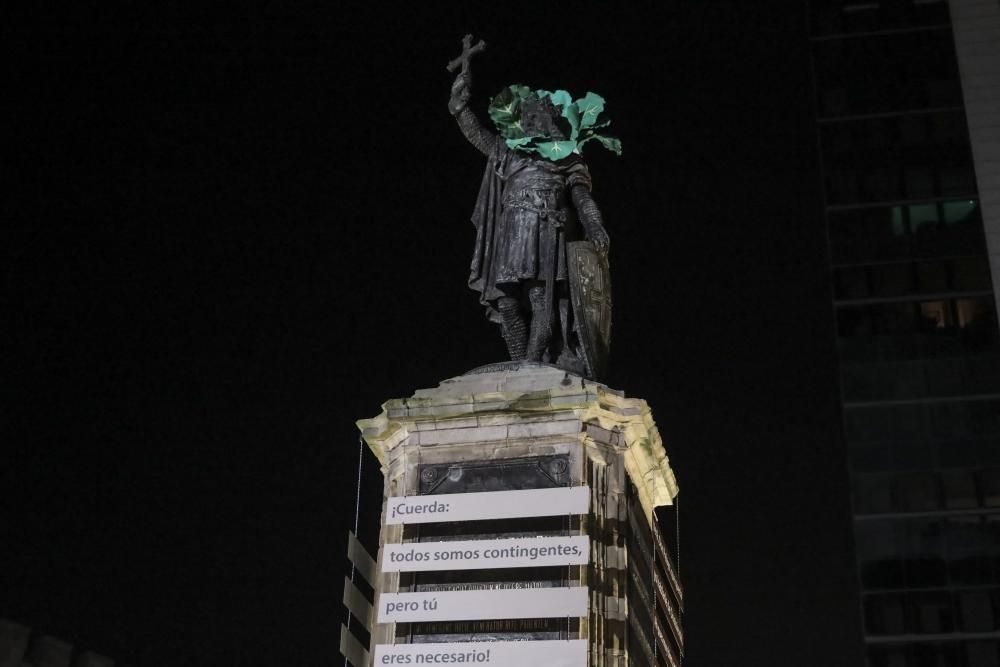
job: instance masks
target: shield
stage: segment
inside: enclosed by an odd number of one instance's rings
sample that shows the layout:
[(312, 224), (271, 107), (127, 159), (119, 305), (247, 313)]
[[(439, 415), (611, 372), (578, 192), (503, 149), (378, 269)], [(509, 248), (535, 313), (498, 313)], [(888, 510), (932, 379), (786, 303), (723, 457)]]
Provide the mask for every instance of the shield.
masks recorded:
[(571, 301), (587, 373), (592, 379), (600, 380), (606, 374), (610, 347), (612, 305), (610, 275), (607, 259), (596, 252), (592, 243), (588, 241), (575, 241), (567, 244), (567, 255)]

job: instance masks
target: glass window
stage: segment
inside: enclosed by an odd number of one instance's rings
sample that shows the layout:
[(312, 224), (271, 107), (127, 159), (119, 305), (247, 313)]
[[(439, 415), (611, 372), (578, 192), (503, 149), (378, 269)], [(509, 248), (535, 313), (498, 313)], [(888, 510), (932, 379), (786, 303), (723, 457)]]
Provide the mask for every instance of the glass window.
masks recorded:
[(947, 561), (940, 555), (928, 555), (928, 556), (908, 558), (905, 562), (905, 577), (907, 586), (913, 588), (932, 587), (946, 585), (948, 580)]
[(985, 246), (977, 200), (957, 200), (936, 203), (892, 206), (877, 206), (828, 212), (828, 222), (834, 263), (859, 263), (868, 261), (962, 255), (985, 255)]
[[(813, 52), (820, 116), (827, 118), (890, 111), (901, 111), (937, 107), (959, 106), (962, 102), (953, 38), (950, 29), (945, 25), (942, 29), (922, 32), (873, 35), (857, 38), (813, 41)], [(866, 12), (854, 12), (850, 14), (857, 20)]]
[(874, 441), (889, 439), (894, 435), (894, 415), (891, 408), (868, 407), (845, 410), (845, 433), (848, 440), (854, 442)]
[(938, 466), (939, 452), (933, 443), (919, 437), (900, 439), (898, 435), (893, 444), (893, 456), (896, 469), (931, 468)]
[(889, 443), (866, 443), (862, 445), (855, 443), (850, 446), (848, 455), (852, 469), (859, 472), (882, 472), (894, 470), (896, 466)]
[(922, 292), (944, 292), (949, 289), (948, 266), (945, 262), (923, 262), (916, 265), (918, 290)]
[(992, 287), (990, 267), (986, 257), (968, 257), (954, 260), (952, 265), (953, 275), (953, 289), (964, 291), (981, 290), (990, 290)]
[(913, 519), (905, 522), (907, 545), (905, 565), (905, 579), (908, 587), (915, 588), (944, 585), (947, 581), (947, 570), (943, 552), (942, 525), (938, 519)]
[(967, 553), (979, 553), (986, 549), (989, 543), (988, 534), (985, 528), (984, 518), (979, 515), (969, 515), (967, 516), (956, 516), (950, 517), (946, 520), (945, 527), (949, 552), (954, 554)]
[(944, 222), (949, 225), (958, 224), (971, 221), (978, 223), (978, 204), (977, 200), (962, 200), (962, 201), (943, 202)]
[(964, 647), (958, 642), (948, 642), (932, 643), (923, 642), (911, 645), (912, 656), (911, 666), (916, 667), (968, 667), (965, 661)]
[(911, 631), (905, 621), (903, 594), (879, 594), (877, 595), (866, 595), (864, 601), (865, 630), (868, 635), (898, 635), (907, 633)]
[(947, 592), (920, 592), (906, 594), (906, 602), (911, 619), (911, 625), (916, 633), (929, 634), (938, 634), (954, 631), (955, 622), (952, 595)]
[(972, 471), (964, 469), (951, 469), (940, 472), (944, 499), (944, 506), (948, 509), (964, 509), (975, 508), (978, 504), (975, 480)]
[(897, 296), (913, 292), (913, 275), (911, 267), (908, 263), (893, 263), (874, 266), (870, 268), (871, 276), (872, 291), (875, 296)]
[(875, 514), (892, 512), (894, 508), (892, 500), (892, 475), (884, 475), (860, 474), (852, 477), (852, 485), (854, 497), (854, 514)]
[[(847, 266), (834, 269), (834, 282), (835, 298), (839, 301), (857, 300), (872, 297), (889, 297), (923, 293), (941, 294), (952, 290), (965, 291), (989, 291), (992, 287), (989, 263), (985, 256), (936, 261), (883, 263), (866, 266)], [(945, 315), (935, 314), (934, 319), (939, 322), (953, 322), (939, 326), (954, 326), (955, 317), (973, 318), (982, 305), (979, 301), (962, 302), (958, 304), (936, 302), (923, 307), (928, 317), (932, 316), (931, 311), (961, 309)]]
[(904, 123), (914, 124), (912, 117), (866, 118), (823, 123), (821, 127), (821, 144), (828, 181), (827, 202), (832, 205), (898, 200), (902, 198), (923, 199), (941, 196), (966, 196), (976, 193), (971, 153), (963, 111), (948, 111), (926, 112), (926, 122), (941, 125), (937, 132), (926, 133), (921, 141), (910, 131), (908, 144), (901, 139), (908, 131)]
[(971, 554), (973, 555), (954, 555), (949, 558), (948, 567), (949, 581), (954, 584), (961, 585), (979, 585), (993, 583), (992, 565), (988, 556)]
[(961, 394), (968, 391), (968, 379), (965, 372), (966, 368), (965, 358), (940, 358), (938, 359), (929, 359), (919, 362), (924, 369), (924, 376), (928, 390), (927, 394), (940, 396)]
[(942, 164), (938, 166), (938, 193), (943, 196), (951, 196), (971, 194), (977, 192), (974, 170), (972, 164), (962, 160), (960, 156), (956, 156), (955, 164)]
[(837, 299), (858, 299), (868, 297), (870, 294), (868, 283), (867, 273), (864, 267), (847, 267), (835, 271), (834, 285)]
[(966, 654), (968, 667), (996, 667), (1000, 666), (1000, 651), (998, 651), (998, 643), (994, 641), (975, 641), (966, 643)]
[(951, 302), (944, 300), (934, 301), (921, 302), (918, 304), (920, 313), (919, 325), (921, 329), (944, 329), (954, 325), (954, 318), (952, 314)]
[(874, 332), (869, 307), (860, 306), (858, 307), (842, 307), (837, 309), (838, 336), (842, 338), (847, 338), (863, 336), (871, 336)]
[(904, 584), (903, 564), (899, 557), (899, 550), (897, 544), (897, 523), (886, 520), (866, 520), (855, 522), (856, 551), (860, 567), (863, 586), (870, 590), (894, 588), (902, 588)]
[(962, 630), (966, 632), (990, 632), (996, 628), (996, 618), (994, 613), (992, 600), (986, 591), (969, 591), (958, 594), (961, 624)]
[[(999, 556), (998, 550), (1000, 550), (1000, 515), (994, 514), (987, 514), (985, 517), (985, 528), (990, 546), (991, 551), (995, 554)], [(1000, 603), (1000, 589), (994, 592), (995, 600)], [(1000, 606), (998, 603), (998, 610)]]
[(975, 441), (967, 437), (956, 436), (942, 438), (937, 441), (938, 450), (942, 465), (950, 467), (975, 466), (980, 461)]
[(910, 199), (917, 199), (934, 197), (936, 192), (934, 170), (932, 165), (927, 164), (917, 165), (904, 165), (905, 196)]
[(943, 145), (966, 142), (968, 141), (967, 126), (964, 117), (956, 114), (951, 114), (933, 113), (925, 116), (929, 123), (934, 142)]
[(908, 520), (903, 523), (906, 537), (905, 553), (914, 556), (936, 556), (942, 553), (944, 544), (943, 535), (943, 526), (941, 520), (934, 518), (919, 518)]
[(923, 322), (917, 319), (912, 303), (889, 303), (879, 305), (871, 308), (873, 320), (873, 327), (876, 333), (889, 334), (913, 332), (918, 326), (924, 326)]
[(919, 145), (928, 141), (928, 131), (926, 119), (926, 115), (922, 114), (911, 114), (901, 118), (899, 122), (900, 134), (900, 141), (902, 145), (907, 146)]
[(908, 660), (909, 651), (910, 647), (897, 645), (890, 646), (878, 645), (874, 645), (867, 648), (868, 667), (907, 667), (912, 664)]
[(893, 382), (883, 371), (882, 364), (866, 364), (846, 363), (841, 366), (841, 378), (842, 390), (845, 398), (852, 401), (877, 399), (893, 392)]
[(907, 207), (908, 211), (909, 226), (911, 233), (918, 234), (924, 231), (930, 231), (937, 228), (939, 221), (939, 213), (937, 204), (919, 204)]
[(984, 506), (992, 507), (1000, 507), (1000, 468), (989, 468), (980, 471), (980, 483), (982, 490)]
[[(861, 182), (859, 197), (860, 201), (885, 201), (901, 198), (903, 194), (896, 165), (871, 165), (866, 168), (862, 167), (858, 171)], [(928, 191), (933, 193), (933, 187)]]
[(936, 437), (944, 439), (958, 435), (966, 436), (971, 434), (968, 427), (968, 410), (965, 404), (956, 402), (952, 403), (930, 404), (927, 409), (930, 415), (932, 434)]
[(896, 506), (903, 511), (917, 512), (922, 511), (931, 511), (941, 508), (940, 492), (937, 479), (933, 472), (921, 472), (903, 473), (896, 478), (895, 489)]
[[(1000, 447), (997, 446), (996, 440), (987, 438), (980, 440), (976, 443), (977, 447), (976, 461), (986, 466), (995, 466), (1000, 465)], [(995, 506), (1000, 506), (998, 502)], [(997, 571), (1000, 572), (1000, 566)]]
[(956, 301), (956, 308), (958, 325), (962, 328), (984, 328), (988, 329), (996, 327), (996, 315), (992, 298), (978, 298), (960, 299)]
[(947, 2), (943, 0), (813, 0), (809, 1), (811, 33), (816, 36), (909, 27), (947, 25), (950, 19)]

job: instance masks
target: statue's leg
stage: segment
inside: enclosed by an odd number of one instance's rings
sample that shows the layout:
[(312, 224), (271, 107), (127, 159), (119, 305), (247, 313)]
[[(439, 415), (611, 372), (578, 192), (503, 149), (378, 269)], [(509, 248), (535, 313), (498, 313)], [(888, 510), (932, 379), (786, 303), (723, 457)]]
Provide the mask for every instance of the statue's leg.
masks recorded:
[(528, 337), (528, 329), (518, 298), (506, 296), (500, 298), (497, 302), (497, 309), (500, 313), (502, 334), (508, 349), (509, 355), (513, 361), (525, 360)]
[(528, 297), (532, 312), (530, 330), (527, 348), (526, 359), (533, 361), (541, 361), (551, 341), (552, 335), (552, 314), (547, 307), (545, 289), (545, 283), (533, 280), (528, 287)]

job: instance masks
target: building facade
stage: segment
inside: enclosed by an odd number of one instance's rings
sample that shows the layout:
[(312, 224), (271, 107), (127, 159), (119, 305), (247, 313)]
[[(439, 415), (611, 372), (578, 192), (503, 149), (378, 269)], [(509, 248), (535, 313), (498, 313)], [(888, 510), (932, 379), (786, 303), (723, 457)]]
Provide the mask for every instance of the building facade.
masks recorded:
[(989, 0), (812, 0), (808, 3), (819, 145), (823, 171), (824, 213), (834, 290), (844, 435), (851, 486), (856, 555), (868, 665), (874, 667), (930, 666), (993, 667), (1000, 665), (1000, 333), (996, 319), (1000, 259), (1000, 2)]

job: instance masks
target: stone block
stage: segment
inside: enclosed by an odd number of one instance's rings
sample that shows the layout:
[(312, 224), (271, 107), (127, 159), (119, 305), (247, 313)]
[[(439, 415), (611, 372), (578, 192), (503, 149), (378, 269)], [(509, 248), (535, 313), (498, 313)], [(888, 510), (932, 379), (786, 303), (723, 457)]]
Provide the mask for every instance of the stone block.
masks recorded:
[(538, 438), (549, 436), (576, 433), (580, 432), (579, 424), (574, 422), (565, 420), (558, 421), (537, 421), (529, 423), (517, 424), (512, 424), (507, 427), (507, 434), (509, 438), (517, 438), (521, 439)]
[(447, 419), (442, 419), (420, 420), (415, 422), (415, 430), (420, 431), (426, 431), (476, 427), (480, 425), (479, 420), (474, 415), (469, 417), (459, 417)]
[(423, 431), (416, 433), (416, 444), (423, 446), (463, 443), (475, 443), (496, 440), (505, 440), (507, 436), (507, 426), (477, 427), (471, 428), (440, 429), (435, 431)]

